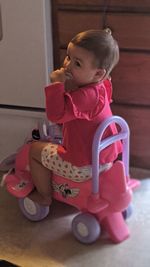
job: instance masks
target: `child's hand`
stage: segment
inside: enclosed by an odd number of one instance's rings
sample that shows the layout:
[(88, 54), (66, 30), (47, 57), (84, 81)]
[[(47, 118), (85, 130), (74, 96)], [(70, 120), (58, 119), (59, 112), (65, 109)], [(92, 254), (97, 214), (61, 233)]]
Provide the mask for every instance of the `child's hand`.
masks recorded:
[(75, 82), (72, 78), (72, 76), (68, 74), (64, 68), (60, 68), (62, 69), (58, 69), (54, 71), (51, 73), (50, 74), (50, 79), (51, 83), (62, 82), (65, 84), (65, 90), (66, 92), (70, 92), (78, 89), (78, 87)]
[(64, 68), (60, 68), (62, 69), (58, 69), (54, 71), (51, 73), (50, 74), (50, 80), (52, 83), (59, 82), (65, 82), (66, 78), (65, 72)]

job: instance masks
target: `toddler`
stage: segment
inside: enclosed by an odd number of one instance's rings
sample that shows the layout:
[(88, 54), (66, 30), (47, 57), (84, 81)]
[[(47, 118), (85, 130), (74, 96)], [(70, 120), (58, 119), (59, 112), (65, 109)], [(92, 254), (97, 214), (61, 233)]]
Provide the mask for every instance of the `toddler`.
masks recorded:
[[(83, 182), (91, 178), (92, 146), (93, 137), (98, 126), (103, 120), (112, 115), (110, 106), (112, 93), (112, 85), (109, 77), (110, 73), (119, 60), (119, 50), (117, 42), (113, 37), (109, 29), (105, 30), (90, 30), (82, 32), (76, 35), (68, 44), (66, 57), (63, 66), (59, 69), (53, 71), (50, 75), (51, 84), (45, 88), (46, 102), (46, 113), (49, 120), (62, 125), (63, 136), (62, 145), (55, 144), (48, 142), (44, 142), (36, 141), (31, 144), (30, 155), (30, 167), (33, 182), (35, 186), (35, 190), (29, 194), (29, 198), (38, 203), (44, 205), (51, 205), (51, 182), (53, 173), (59, 175), (76, 182)], [(100, 172), (108, 169), (121, 151), (121, 142), (116, 142), (102, 151), (100, 158), (101, 167)], [(114, 124), (107, 128), (103, 136), (106, 137), (118, 133)]]

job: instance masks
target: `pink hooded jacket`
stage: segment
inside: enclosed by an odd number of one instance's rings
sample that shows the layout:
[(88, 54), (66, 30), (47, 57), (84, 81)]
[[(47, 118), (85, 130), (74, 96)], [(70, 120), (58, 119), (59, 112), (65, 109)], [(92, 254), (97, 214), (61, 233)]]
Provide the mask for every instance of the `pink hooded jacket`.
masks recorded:
[[(62, 159), (72, 163), (74, 165), (79, 167), (89, 165), (91, 165), (92, 157), (92, 144), (94, 135), (97, 128), (102, 121), (108, 117), (112, 115), (110, 107), (112, 92), (112, 86), (110, 80), (106, 80), (103, 82), (95, 84), (91, 84), (81, 88), (78, 90), (70, 92), (65, 92), (64, 83), (55, 83), (50, 85), (45, 88), (46, 100), (46, 110), (47, 116), (49, 120), (56, 123), (63, 124), (63, 141), (62, 145), (64, 150), (58, 152)], [(104, 164), (108, 162), (113, 162), (121, 151), (122, 149), (121, 142), (116, 142), (101, 152), (100, 162)], [(104, 138), (118, 132), (114, 124), (107, 128), (106, 132), (104, 134)]]

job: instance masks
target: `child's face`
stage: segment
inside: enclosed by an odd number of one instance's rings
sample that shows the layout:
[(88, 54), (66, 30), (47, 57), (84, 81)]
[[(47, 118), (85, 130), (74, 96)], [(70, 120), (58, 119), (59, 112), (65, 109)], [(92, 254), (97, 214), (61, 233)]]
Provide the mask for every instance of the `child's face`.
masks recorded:
[(69, 78), (74, 80), (74, 81), (79, 87), (82, 86), (92, 83), (97, 82), (99, 79), (98, 74), (97, 76), (98, 70), (98, 69), (96, 66), (95, 61), (95, 57), (92, 52), (78, 46), (76, 46), (72, 43), (70, 42), (67, 49), (67, 55), (64, 61), (64, 66), (66, 74)]

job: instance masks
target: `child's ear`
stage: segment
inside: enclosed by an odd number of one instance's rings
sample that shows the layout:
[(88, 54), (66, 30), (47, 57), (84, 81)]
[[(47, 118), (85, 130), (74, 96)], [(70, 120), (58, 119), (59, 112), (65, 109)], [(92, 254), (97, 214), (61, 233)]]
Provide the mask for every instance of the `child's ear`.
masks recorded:
[(104, 78), (106, 74), (106, 70), (104, 69), (97, 69), (95, 76), (96, 79), (100, 81), (104, 79), (102, 78)]

